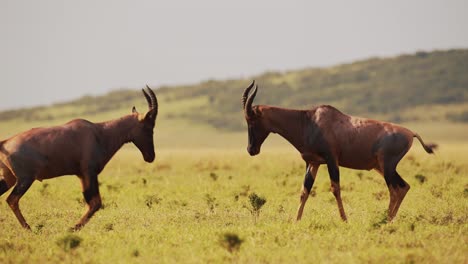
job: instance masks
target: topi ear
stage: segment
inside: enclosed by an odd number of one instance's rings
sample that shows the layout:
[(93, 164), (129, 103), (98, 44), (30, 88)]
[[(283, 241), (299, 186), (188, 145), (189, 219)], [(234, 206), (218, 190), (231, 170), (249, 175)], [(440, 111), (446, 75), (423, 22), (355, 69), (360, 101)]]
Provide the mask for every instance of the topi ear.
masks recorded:
[(133, 106), (132, 111), (132, 113), (138, 113), (138, 111), (137, 111), (135, 106)]

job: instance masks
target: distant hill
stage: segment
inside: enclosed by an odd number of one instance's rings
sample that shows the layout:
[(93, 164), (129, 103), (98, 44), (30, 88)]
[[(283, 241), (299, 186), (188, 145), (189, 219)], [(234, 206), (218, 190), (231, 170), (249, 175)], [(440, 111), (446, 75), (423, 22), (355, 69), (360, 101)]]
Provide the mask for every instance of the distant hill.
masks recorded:
[[(241, 130), (245, 125), (243, 119), (240, 98), (244, 88), (255, 78), (260, 88), (254, 104), (270, 104), (284, 107), (299, 108), (309, 108), (314, 105), (325, 104), (333, 105), (346, 113), (383, 119), (397, 122), (438, 119), (443, 119), (454, 122), (468, 122), (468, 49), (443, 51), (423, 52), (390, 58), (373, 58), (353, 63), (326, 68), (310, 68), (285, 72), (270, 72), (247, 79), (227, 80), (210, 80), (195, 85), (166, 87), (160, 87), (156, 92), (160, 100), (161, 114), (164, 118), (177, 119), (207, 124), (219, 129), (230, 130)], [(28, 120), (50, 120), (98, 114), (129, 108), (132, 104), (141, 103), (142, 98), (140, 90), (118, 90), (102, 96), (86, 96), (73, 101), (48, 106), (0, 112), (0, 122), (13, 119)]]

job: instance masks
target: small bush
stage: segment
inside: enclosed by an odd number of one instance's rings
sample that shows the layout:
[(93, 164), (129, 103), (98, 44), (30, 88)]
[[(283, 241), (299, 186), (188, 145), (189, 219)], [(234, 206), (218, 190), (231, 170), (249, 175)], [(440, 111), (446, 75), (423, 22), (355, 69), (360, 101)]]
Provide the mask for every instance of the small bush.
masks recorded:
[(238, 251), (239, 251), (240, 247), (243, 242), (243, 240), (239, 238), (239, 237), (237, 234), (233, 233), (225, 233), (221, 235), (219, 239), (219, 244), (226, 249), (231, 253)]
[(44, 183), (43, 182), (42, 187), (40, 190), (41, 195), (45, 196), (49, 194), (48, 189), (49, 185), (48, 183)]
[(146, 206), (151, 209), (152, 208), (154, 204), (158, 204), (163, 200), (156, 195), (148, 195), (147, 197), (146, 195), (145, 202)]
[(376, 222), (372, 223), (372, 227), (375, 229), (378, 229), (384, 226), (388, 223), (388, 215), (387, 211), (383, 211), (385, 212), (382, 212), (379, 218), (377, 218)]
[(254, 212), (258, 214), (258, 213), (263, 205), (266, 203), (266, 199), (263, 197), (259, 196), (255, 193), (253, 193), (249, 195), (249, 199), (252, 206)]
[(36, 229), (35, 233), (38, 234), (40, 234), (41, 233), (43, 228), (44, 228), (45, 225), (42, 223), (36, 225)]
[(113, 223), (108, 223), (104, 226), (104, 230), (106, 231), (110, 231), (114, 230), (114, 226)]
[(361, 172), (357, 172), (356, 174), (359, 179), (362, 180), (363, 176), (363, 173)]
[(212, 172), (210, 174), (210, 178), (214, 181), (216, 181), (218, 179), (218, 175), (216, 173)]
[(56, 244), (65, 251), (67, 252), (78, 247), (81, 243), (82, 242), (82, 238), (76, 235), (72, 234), (67, 234), (67, 235), (57, 240)]
[(418, 174), (414, 176), (418, 181), (422, 184), (427, 181), (427, 180), (426, 176), (425, 176), (421, 174)]
[(254, 218), (255, 222), (256, 222), (260, 214), (261, 209), (266, 202), (266, 199), (263, 197), (259, 196), (255, 193), (251, 193), (249, 196), (249, 199), (251, 207), (250, 208), (244, 207), (247, 208), (249, 210)]
[(216, 202), (216, 198), (210, 195), (211, 194), (206, 194), (205, 197), (206, 202), (208, 206), (210, 212), (213, 213), (215, 209), (218, 205)]

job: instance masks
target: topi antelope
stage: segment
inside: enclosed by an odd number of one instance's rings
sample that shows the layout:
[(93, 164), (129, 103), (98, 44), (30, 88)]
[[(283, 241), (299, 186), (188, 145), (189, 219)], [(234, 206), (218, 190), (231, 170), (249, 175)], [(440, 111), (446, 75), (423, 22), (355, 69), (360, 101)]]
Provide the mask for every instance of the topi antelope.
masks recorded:
[(395, 217), (404, 198), (410, 187), (401, 177), (396, 170), (397, 165), (410, 148), (414, 137), (418, 139), (427, 153), (433, 153), (436, 144), (425, 144), (419, 135), (403, 127), (390, 123), (350, 116), (342, 113), (332, 106), (322, 105), (309, 110), (295, 110), (263, 105), (251, 106), (256, 95), (258, 86), (250, 93), (256, 81), (254, 81), (245, 90), (242, 97), (244, 113), (248, 128), (248, 144), (247, 151), (252, 156), (259, 154), (261, 145), (270, 133), (276, 133), (280, 135), (293, 145), (301, 154), (302, 158), (306, 163), (306, 171), (300, 198), (300, 203), (297, 214), (297, 220), (301, 219), (304, 207), (315, 180), (318, 169), (321, 164), (326, 164), (331, 182), (331, 191), (336, 199), (340, 215), (343, 221), (347, 221), (340, 193), (340, 181), (339, 166), (355, 169), (364, 170), (374, 169), (383, 176), (390, 192), (390, 201), (388, 209), (388, 220), (391, 221)]
[(152, 90), (147, 86), (147, 91), (142, 90), (150, 110), (145, 114), (139, 114), (133, 106), (132, 114), (113, 120), (100, 123), (94, 123), (81, 119), (72, 120), (64, 125), (46, 128), (35, 128), (19, 134), (0, 142), (0, 169), (3, 173), (3, 179), (0, 177), (0, 196), (15, 185), (7, 201), (21, 225), (27, 229), (31, 229), (19, 209), (19, 201), (35, 180), (42, 180), (65, 175), (77, 175), (81, 181), (84, 198), (89, 208), (74, 227), (74, 230), (79, 230), (86, 224), (96, 211), (101, 208), (101, 200), (98, 183), (98, 175), (113, 156), (125, 143), (132, 142), (141, 152), (145, 161), (151, 163), (155, 158), (153, 139), (153, 130), (158, 112), (158, 104), (156, 96)]

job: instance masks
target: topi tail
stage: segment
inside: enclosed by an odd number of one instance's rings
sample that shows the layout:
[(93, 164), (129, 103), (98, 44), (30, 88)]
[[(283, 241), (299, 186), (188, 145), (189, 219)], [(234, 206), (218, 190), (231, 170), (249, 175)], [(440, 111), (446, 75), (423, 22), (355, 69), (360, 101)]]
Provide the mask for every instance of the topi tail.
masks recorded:
[(426, 145), (423, 141), (421, 137), (416, 133), (415, 132), (413, 136), (417, 138), (420, 142), (426, 152), (432, 154), (437, 147), (438, 145), (434, 143), (429, 143)]

